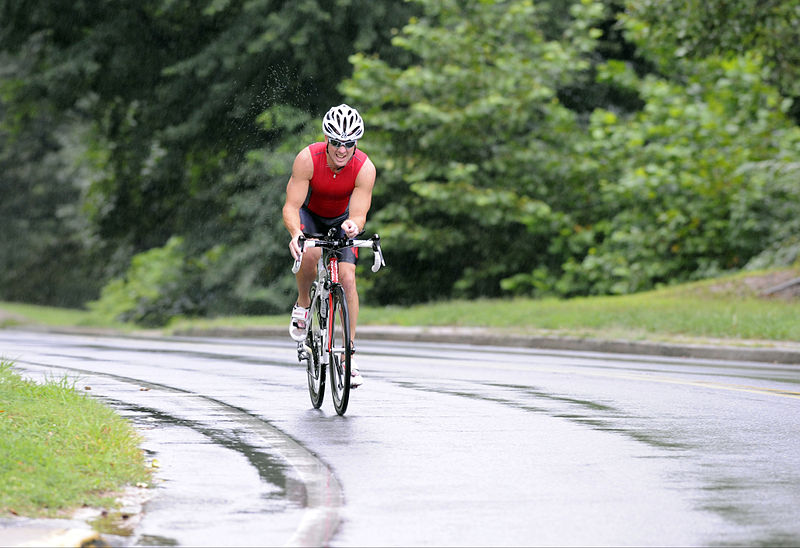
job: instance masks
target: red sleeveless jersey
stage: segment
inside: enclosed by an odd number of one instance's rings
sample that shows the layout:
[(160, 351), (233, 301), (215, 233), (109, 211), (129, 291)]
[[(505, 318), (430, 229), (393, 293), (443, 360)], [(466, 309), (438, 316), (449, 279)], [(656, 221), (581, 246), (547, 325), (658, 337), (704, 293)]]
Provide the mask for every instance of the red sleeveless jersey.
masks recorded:
[(313, 163), (313, 174), (310, 181), (308, 194), (304, 205), (313, 213), (321, 217), (328, 218), (338, 217), (347, 211), (351, 194), (354, 189), (356, 177), (368, 158), (366, 154), (357, 148), (352, 158), (342, 170), (336, 173), (327, 165), (326, 142), (319, 142), (309, 145)]

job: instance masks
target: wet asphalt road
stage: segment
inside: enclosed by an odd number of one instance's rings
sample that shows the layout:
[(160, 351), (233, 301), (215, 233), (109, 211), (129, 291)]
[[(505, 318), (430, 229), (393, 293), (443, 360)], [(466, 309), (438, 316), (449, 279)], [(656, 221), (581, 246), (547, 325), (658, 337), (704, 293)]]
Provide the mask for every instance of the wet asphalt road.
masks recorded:
[(148, 339), (58, 335), (0, 330), (0, 355), (32, 377), (68, 374), (135, 421), (145, 436), (144, 447), (160, 464), (157, 483), (134, 535), (117, 541), (127, 544), (216, 546), (273, 545), (391, 546), (632, 545), (800, 545), (800, 368), (796, 366), (669, 359), (469, 346), (360, 342), (357, 356), (366, 384), (353, 392), (346, 417), (337, 417), (328, 394), (321, 410), (311, 409), (303, 373), (290, 340)]

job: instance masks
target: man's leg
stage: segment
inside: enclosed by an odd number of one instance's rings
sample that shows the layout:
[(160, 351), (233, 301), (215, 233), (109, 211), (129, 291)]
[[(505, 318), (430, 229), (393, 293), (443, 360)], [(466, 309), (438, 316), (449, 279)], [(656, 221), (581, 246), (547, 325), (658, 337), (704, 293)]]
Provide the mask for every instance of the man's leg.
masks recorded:
[[(339, 280), (345, 292), (349, 315), (350, 331), (351, 342), (355, 340), (356, 327), (359, 310), (359, 299), (356, 286), (355, 273), (355, 264), (342, 261), (339, 262)], [(351, 357), (351, 388), (355, 388), (362, 385), (364, 381), (356, 364), (354, 359)]]
[(355, 272), (356, 268), (354, 264), (342, 261), (339, 261), (339, 274), (340, 282), (344, 290), (349, 313), (350, 325), (350, 334), (351, 340), (355, 341), (356, 328), (359, 310), (359, 297), (357, 292)]
[(319, 257), (321, 250), (317, 249), (313, 249), (304, 253), (300, 269), (296, 275), (296, 281), (298, 289), (298, 296), (297, 303), (292, 309), (291, 320), (289, 329), (289, 333), (292, 339), (298, 342), (302, 342), (306, 338), (308, 326), (308, 317), (310, 304), (310, 298), (309, 291), (316, 274), (316, 262), (315, 258)]
[(303, 257), (300, 269), (296, 275), (296, 280), (298, 291), (297, 305), (307, 309), (310, 305), (310, 297), (309, 292), (312, 284), (316, 278), (318, 261), (322, 250), (318, 248), (310, 248), (303, 253)]

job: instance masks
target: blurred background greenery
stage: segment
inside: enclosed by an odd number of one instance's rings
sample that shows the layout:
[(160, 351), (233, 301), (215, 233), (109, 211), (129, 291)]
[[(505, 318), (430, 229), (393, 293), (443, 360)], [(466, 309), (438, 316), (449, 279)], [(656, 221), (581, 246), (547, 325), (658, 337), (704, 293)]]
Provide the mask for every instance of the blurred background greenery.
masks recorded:
[(329, 107), (345, 101), (361, 111), (367, 127), (361, 146), (377, 164), (378, 178), (367, 230), (381, 234), (389, 269), (359, 277), (365, 304), (404, 305), (453, 299), (621, 295), (745, 270), (797, 265), (800, 248), (800, 5), (797, 0), (583, 0), (579, 1), (467, 0), (167, 0), (43, 1), (0, 0), (0, 300), (92, 310), (110, 319), (158, 327), (175, 317), (281, 313), (296, 298), (281, 208), (294, 154), (322, 136), (318, 120)]

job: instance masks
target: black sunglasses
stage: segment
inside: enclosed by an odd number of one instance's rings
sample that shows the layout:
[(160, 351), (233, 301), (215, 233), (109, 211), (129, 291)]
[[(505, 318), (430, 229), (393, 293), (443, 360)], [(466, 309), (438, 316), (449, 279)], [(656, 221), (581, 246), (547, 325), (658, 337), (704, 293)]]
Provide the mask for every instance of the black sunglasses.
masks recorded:
[(356, 145), (356, 141), (353, 140), (349, 141), (341, 141), (333, 138), (329, 138), (329, 143), (336, 148), (343, 146), (348, 149), (352, 148)]

